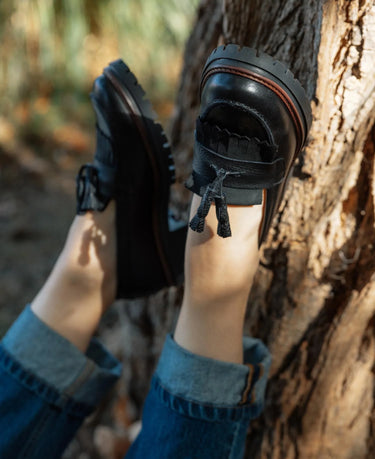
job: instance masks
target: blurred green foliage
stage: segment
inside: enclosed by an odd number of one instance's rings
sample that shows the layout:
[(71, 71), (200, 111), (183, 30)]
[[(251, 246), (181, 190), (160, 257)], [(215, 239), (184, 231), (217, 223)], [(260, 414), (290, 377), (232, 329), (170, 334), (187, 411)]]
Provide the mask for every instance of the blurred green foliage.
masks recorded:
[(110, 61), (122, 57), (138, 77), (152, 100), (161, 106), (165, 103), (169, 107), (174, 96), (181, 66), (184, 43), (190, 30), (198, 0), (1, 0), (0, 5), (0, 38), (2, 44), (0, 48), (0, 115), (10, 120), (18, 120), (18, 127), (26, 131), (28, 141), (34, 135), (41, 137), (48, 131), (58, 126), (62, 119), (69, 119), (82, 123), (92, 123), (92, 115), (87, 96), (94, 79)]

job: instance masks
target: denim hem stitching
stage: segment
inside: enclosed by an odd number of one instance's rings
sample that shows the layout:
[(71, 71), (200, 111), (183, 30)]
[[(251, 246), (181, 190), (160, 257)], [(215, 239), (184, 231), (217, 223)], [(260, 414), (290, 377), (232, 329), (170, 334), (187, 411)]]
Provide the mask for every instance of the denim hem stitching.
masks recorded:
[(172, 394), (165, 386), (163, 386), (158, 377), (155, 374), (151, 382), (151, 388), (155, 390), (159, 398), (163, 404), (173, 410), (194, 418), (203, 418), (209, 422), (238, 421), (249, 419), (249, 421), (257, 416), (259, 409), (259, 405), (248, 403), (244, 405), (230, 406), (220, 406), (212, 404), (203, 403), (187, 399), (179, 395)]
[(65, 409), (74, 416), (80, 417), (84, 417), (91, 413), (94, 408), (81, 402), (78, 402), (71, 398), (67, 399), (54, 388), (45, 381), (29, 372), (0, 344), (0, 365), (6, 373), (16, 380), (21, 385), (28, 390), (32, 392), (49, 403), (60, 409)]

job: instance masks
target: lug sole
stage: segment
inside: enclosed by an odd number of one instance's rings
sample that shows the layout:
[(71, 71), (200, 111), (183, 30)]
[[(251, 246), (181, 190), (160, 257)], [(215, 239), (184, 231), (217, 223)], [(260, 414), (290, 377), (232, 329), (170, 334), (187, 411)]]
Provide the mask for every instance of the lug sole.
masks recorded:
[[(142, 139), (152, 172), (153, 181), (152, 206), (153, 211), (152, 218), (153, 234), (159, 259), (167, 285), (175, 285), (180, 275), (175, 270), (168, 251), (169, 247), (168, 243), (169, 239), (168, 224), (167, 220), (169, 199), (169, 186), (175, 182), (175, 169), (171, 151), (167, 138), (160, 124), (156, 122), (157, 117), (149, 100), (145, 98), (145, 92), (134, 75), (122, 60), (116, 60), (104, 69), (103, 73), (132, 115), (135, 127), (137, 128)], [(127, 299), (153, 293), (157, 288), (148, 291), (134, 292), (126, 295)]]

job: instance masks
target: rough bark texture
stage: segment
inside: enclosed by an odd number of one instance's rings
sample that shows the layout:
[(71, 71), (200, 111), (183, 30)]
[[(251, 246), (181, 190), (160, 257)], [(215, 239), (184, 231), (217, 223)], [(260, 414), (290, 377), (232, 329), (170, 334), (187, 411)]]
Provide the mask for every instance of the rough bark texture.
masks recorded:
[[(265, 412), (261, 419), (252, 425), (248, 440), (246, 458), (375, 458), (374, 373), (375, 351), (375, 249), (374, 212), (375, 88), (375, 6), (373, 0), (315, 0), (308, 2), (293, 0), (202, 0), (197, 16), (197, 22), (186, 48), (185, 61), (171, 132), (179, 179), (174, 195), (174, 203), (182, 212), (186, 212), (188, 196), (182, 185), (190, 171), (194, 123), (198, 107), (198, 87), (201, 68), (210, 51), (219, 43), (230, 42), (251, 46), (267, 52), (288, 65), (305, 88), (312, 104), (314, 120), (307, 147), (298, 160), (279, 212), (262, 251), (262, 263), (250, 298), (246, 328), (248, 332), (263, 339), (273, 352), (273, 362)], [(171, 328), (182, 293), (180, 289), (172, 289), (153, 298), (129, 304), (124, 309), (124, 348), (116, 352), (131, 363), (124, 380), (130, 396), (138, 409), (147, 389), (147, 383), (166, 331)]]

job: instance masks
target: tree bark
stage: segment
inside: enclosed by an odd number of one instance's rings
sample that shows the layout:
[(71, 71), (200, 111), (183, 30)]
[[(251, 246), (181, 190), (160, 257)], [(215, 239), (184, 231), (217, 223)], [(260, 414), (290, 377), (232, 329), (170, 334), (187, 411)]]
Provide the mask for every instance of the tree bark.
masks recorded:
[[(316, 0), (311, 2), (262, 0), (202, 0), (197, 16), (197, 22), (186, 48), (185, 62), (171, 133), (180, 184), (190, 172), (194, 123), (199, 103), (198, 96), (199, 74), (206, 58), (217, 44), (232, 42), (257, 48), (270, 54), (287, 65), (301, 82), (311, 100), (314, 121), (305, 150), (299, 157), (278, 214), (262, 251), (262, 263), (250, 297), (246, 327), (248, 332), (263, 339), (274, 356), (264, 416), (252, 426), (248, 441), (246, 457), (283, 458), (369, 458), (375, 456), (374, 418), (375, 306), (374, 208), (375, 86), (375, 6), (372, 0)], [(175, 204), (186, 210), (188, 195), (180, 185), (175, 193)]]

